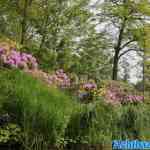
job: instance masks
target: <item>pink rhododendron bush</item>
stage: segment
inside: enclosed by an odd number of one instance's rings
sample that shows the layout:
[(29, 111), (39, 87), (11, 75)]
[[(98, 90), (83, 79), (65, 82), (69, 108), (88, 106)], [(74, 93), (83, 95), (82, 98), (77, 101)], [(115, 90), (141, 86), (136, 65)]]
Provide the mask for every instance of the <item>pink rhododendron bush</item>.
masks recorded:
[(80, 85), (79, 93), (79, 97), (86, 103), (91, 102), (95, 99), (100, 98), (104, 100), (104, 102), (109, 103), (115, 105), (121, 104), (136, 103), (141, 103), (145, 100), (144, 99), (143, 93), (137, 92), (134, 87), (129, 86), (129, 85), (122, 82), (116, 81), (104, 81), (104, 83), (102, 82), (99, 86), (101, 87), (98, 87), (96, 83), (87, 81), (87, 82), (84, 83)]
[[(21, 125), (22, 122), (22, 128), (26, 127), (22, 121), (22, 117), (25, 117), (26, 121), (32, 128), (26, 130), (29, 136), (29, 137), (36, 138), (41, 134), (44, 138), (48, 139), (47, 143), (53, 142), (58, 144), (62, 144), (61, 140), (72, 143), (72, 141), (77, 143), (81, 141), (88, 143), (94, 142), (96, 143), (104, 140), (105, 139), (111, 141), (112, 137), (119, 138), (124, 136), (129, 137), (141, 137), (145, 130), (149, 129), (149, 122), (148, 118), (149, 114), (146, 114), (149, 109), (146, 103), (145, 104), (143, 94), (138, 91), (131, 85), (127, 83), (116, 81), (103, 80), (98, 83), (85, 75), (75, 75), (73, 79), (73, 73), (66, 72), (62, 69), (59, 69), (48, 72), (44, 71), (40, 65), (39, 60), (27, 52), (19, 51), (15, 44), (4, 42), (0, 44), (0, 85), (1, 96), (0, 100), (6, 101), (3, 108), (9, 114), (13, 114), (19, 121)], [(144, 124), (140, 129), (137, 129), (137, 124), (141, 124), (145, 118), (147, 125)], [(19, 110), (26, 110), (28, 115), (21, 114)], [(15, 108), (11, 113), (12, 109), (7, 110), (7, 100), (10, 108)], [(128, 130), (127, 126), (131, 126), (132, 130)], [(30, 142), (26, 144), (32, 145)], [(0, 117), (0, 123), (2, 119)], [(137, 135), (134, 135), (136, 131)], [(42, 83), (38, 81), (39, 79)], [(95, 137), (99, 138), (94, 139)]]
[[(16, 47), (14, 44), (5, 42), (1, 42), (0, 45), (0, 61), (3, 66), (14, 68), (18, 68), (45, 82), (48, 86), (54, 85), (61, 88), (69, 88), (72, 86), (70, 77), (66, 74), (64, 70), (62, 69), (57, 70), (51, 73), (44, 72), (43, 70), (39, 69), (37, 59), (33, 56), (30, 54), (18, 51), (15, 47)], [(139, 103), (143, 102), (144, 98), (141, 94), (135, 92), (135, 91), (128, 88), (129, 87), (125, 88), (125, 85), (121, 84), (120, 82), (110, 81), (102, 85), (101, 84), (99, 89), (96, 83), (92, 80), (92, 81), (93, 82), (89, 81), (82, 83), (78, 82), (79, 86), (78, 93), (79, 98), (84, 99), (84, 102), (89, 103), (87, 102), (92, 102), (95, 97), (102, 97), (104, 98), (106, 103), (117, 104), (135, 103)]]
[(18, 51), (13, 44), (2, 42), (4, 43), (0, 43), (0, 61), (3, 66), (14, 68), (18, 68), (23, 70), (27, 73), (29, 73), (33, 76), (38, 78), (45, 82), (49, 85), (54, 85), (58, 86), (62, 88), (66, 88), (70, 86), (70, 79), (64, 71), (65, 70), (60, 69), (55, 71), (54, 73), (50, 74), (43, 71), (38, 68), (38, 63), (35, 57), (30, 54)]
[(94, 98), (94, 92), (97, 88), (97, 84), (93, 81), (88, 81), (84, 83), (80, 83), (79, 89), (78, 92), (78, 97), (80, 98), (81, 102), (86, 103), (88, 103), (93, 102)]
[(2, 63), (7, 66), (12, 67), (18, 68), (26, 70), (33, 70), (38, 68), (38, 64), (36, 58), (34, 57), (30, 54), (25, 53), (17, 51), (16, 48), (11, 45), (8, 44), (4, 42), (5, 43), (0, 43), (0, 59), (1, 63)]
[(115, 81), (109, 81), (107, 82), (99, 89), (98, 94), (99, 96), (103, 96), (105, 100), (105, 102), (113, 104), (119, 104), (136, 103), (141, 103), (145, 100), (144, 99), (143, 93), (138, 92), (132, 87), (130, 87), (123, 83)]
[(61, 88), (69, 88), (71, 84), (71, 82), (69, 76), (64, 72), (65, 71), (61, 69), (57, 70), (54, 72), (50, 74), (38, 69), (36, 70), (26, 70), (27, 73), (31, 74), (31, 75), (40, 79), (46, 83), (47, 83), (48, 86), (52, 86), (52, 85), (54, 86), (55, 85)]

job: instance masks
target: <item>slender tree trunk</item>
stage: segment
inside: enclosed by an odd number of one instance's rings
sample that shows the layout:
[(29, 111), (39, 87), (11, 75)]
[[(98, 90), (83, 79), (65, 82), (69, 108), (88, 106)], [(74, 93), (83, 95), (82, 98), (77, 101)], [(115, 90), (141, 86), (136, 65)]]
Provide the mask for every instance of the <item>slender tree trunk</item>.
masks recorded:
[[(42, 49), (44, 44), (45, 44), (45, 40), (47, 36), (47, 31), (46, 30), (48, 23), (49, 17), (48, 8), (46, 8), (45, 11), (45, 15), (46, 17), (44, 21), (43, 20), (42, 32), (43, 30), (42, 37), (40, 45), (40, 49)], [(46, 0), (44, 1), (44, 5), (48, 6), (48, 1)]]
[(143, 84), (143, 96), (145, 96), (145, 74), (144, 76), (145, 72), (145, 50), (146, 46), (145, 45), (145, 41), (144, 43), (143, 56), (143, 65), (142, 63), (143, 71), (143, 82), (142, 80)]
[(42, 49), (45, 42), (46, 36), (46, 35), (45, 33), (42, 37), (42, 39), (40, 45), (40, 49)]
[(24, 5), (23, 12), (23, 16), (21, 17), (23, 17), (21, 25), (22, 25), (21, 32), (21, 39), (20, 44), (24, 44), (26, 32), (26, 27), (27, 15), (28, 1), (29, 0), (25, 0)]
[(118, 68), (118, 62), (119, 58), (118, 60), (118, 54), (116, 50), (115, 53), (113, 65), (113, 69), (112, 80), (117, 80)]
[(120, 28), (118, 40), (116, 46), (114, 48), (115, 52), (113, 64), (112, 81), (113, 80), (117, 80), (118, 69), (119, 55), (119, 54), (121, 50), (121, 46), (123, 37), (123, 34), (125, 27), (126, 22), (126, 18), (125, 17), (121, 25), (121, 28)]

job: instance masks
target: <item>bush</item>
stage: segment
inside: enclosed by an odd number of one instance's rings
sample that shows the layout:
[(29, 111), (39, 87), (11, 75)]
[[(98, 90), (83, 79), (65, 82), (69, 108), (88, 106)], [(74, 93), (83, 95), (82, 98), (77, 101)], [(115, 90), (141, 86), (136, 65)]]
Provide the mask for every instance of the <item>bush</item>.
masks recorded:
[(113, 125), (115, 115), (116, 113), (111, 105), (106, 104), (101, 101), (96, 101), (98, 102), (90, 103), (85, 105), (85, 104), (82, 105), (82, 109), (77, 113), (73, 115), (70, 122), (68, 126), (67, 134), (67, 138), (72, 140), (71, 141), (70, 143), (75, 143), (86, 144), (84, 143), (91, 144), (97, 144), (110, 143), (112, 139), (112, 132), (114, 124)]
[(85, 105), (84, 104), (82, 109), (76, 114), (75, 113), (72, 117), (70, 122), (68, 126), (67, 134), (67, 138), (70, 139), (70, 143), (77, 143), (84, 144), (82, 143), (93, 144), (101, 144), (108, 145), (110, 144), (112, 140), (125, 140), (130, 139), (130, 140), (134, 139), (147, 140), (150, 138), (150, 134), (148, 130), (150, 127), (150, 118), (149, 109), (150, 109), (149, 105), (147, 105), (143, 103), (137, 104), (117, 105), (115, 106), (104, 103), (101, 101), (97, 101), (94, 103), (90, 103)]
[(21, 134), (21, 130), (16, 124), (12, 124), (10, 123), (4, 126), (0, 127), (0, 144), (3, 144), (8, 143), (6, 144), (11, 143), (16, 143), (20, 141)]
[[(34, 147), (37, 143), (41, 146), (40, 144), (44, 145), (51, 144), (60, 144), (63, 139), (66, 127), (72, 114), (78, 106), (72, 98), (67, 96), (63, 93), (57, 89), (48, 87), (43, 83), (24, 73), (18, 70), (0, 70), (0, 92), (1, 90), (0, 96), (2, 100), (1, 102), (4, 110), (10, 114), (16, 116), (16, 122), (20, 124), (24, 131), (24, 139), (23, 139), (25, 147), (30, 146)], [(45, 141), (46, 143), (42, 142)]]
[(123, 106), (120, 107), (119, 110), (118, 116), (116, 116), (115, 121), (115, 125), (113, 131), (113, 139), (124, 140), (130, 139), (131, 140), (136, 139), (145, 140), (150, 138), (150, 132), (148, 131), (150, 127), (150, 123), (149, 125), (150, 119), (150, 113), (149, 109), (150, 109), (149, 105), (142, 103), (143, 104), (138, 104), (136, 105), (130, 104)]

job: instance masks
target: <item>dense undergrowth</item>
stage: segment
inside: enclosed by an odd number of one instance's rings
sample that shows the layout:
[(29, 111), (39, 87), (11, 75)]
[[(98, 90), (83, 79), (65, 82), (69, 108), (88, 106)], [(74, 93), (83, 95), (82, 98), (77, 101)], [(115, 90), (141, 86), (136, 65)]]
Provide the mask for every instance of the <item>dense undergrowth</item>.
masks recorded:
[(3, 107), (4, 111), (8, 112), (10, 115), (15, 117), (15, 122), (19, 124), (22, 127), (24, 134), (22, 141), (25, 142), (26, 146), (34, 145), (37, 141), (35, 140), (42, 141), (40, 142), (46, 141), (51, 144), (60, 143), (62, 139), (63, 141), (65, 129), (69, 121), (70, 116), (74, 113), (78, 105), (71, 97), (67, 96), (63, 93), (57, 89), (53, 88), (54, 87), (49, 88), (43, 83), (24, 73), (18, 70), (1, 70), (0, 74), (0, 78), (1, 104)]
[(150, 138), (150, 134), (148, 131), (150, 127), (150, 118), (148, 96), (144, 99), (142, 90), (137, 90), (133, 85), (120, 81), (103, 80), (99, 83), (91, 79), (83, 80), (77, 77), (74, 80), (70, 71), (66, 73), (62, 68), (51, 72), (47, 72), (43, 71), (43, 68), (40, 68), (35, 57), (27, 53), (21, 52), (13, 48), (13, 46), (6, 42), (3, 43), (1, 43), (0, 54), (0, 145), (16, 144), (20, 146), (19, 149), (32, 150), (47, 150), (52, 146), (62, 149), (66, 149), (75, 144), (91, 144), (110, 145), (112, 140), (116, 139), (121, 140), (132, 139), (147, 140)]
[(112, 150), (113, 140), (139, 140), (141, 141), (150, 139), (150, 40), (150, 0), (0, 0), (0, 150), (101, 150)]
[[(77, 143), (84, 144), (100, 144), (111, 143), (111, 140), (116, 139), (149, 139), (150, 137), (148, 130), (150, 128), (149, 121), (150, 121), (149, 114), (149, 106), (143, 103), (135, 104), (128, 104), (113, 106), (112, 104), (108, 104), (101, 98), (95, 98), (94, 102), (86, 104), (83, 104), (78, 101), (72, 96), (67, 96), (67, 94), (60, 90), (55, 87), (48, 87), (46, 84), (19, 70), (14, 69), (10, 70), (8, 69), (4, 69), (0, 71), (0, 92), (1, 90), (0, 98), (0, 102), (2, 114), (8, 113), (9, 117), (10, 117), (12, 122), (18, 125), (21, 130), (21, 134), (19, 131), (19, 141), (25, 149), (35, 149), (39, 150), (46, 149), (51, 145), (56, 145), (59, 147), (63, 145), (69, 145)], [(1, 141), (6, 143), (7, 141)]]

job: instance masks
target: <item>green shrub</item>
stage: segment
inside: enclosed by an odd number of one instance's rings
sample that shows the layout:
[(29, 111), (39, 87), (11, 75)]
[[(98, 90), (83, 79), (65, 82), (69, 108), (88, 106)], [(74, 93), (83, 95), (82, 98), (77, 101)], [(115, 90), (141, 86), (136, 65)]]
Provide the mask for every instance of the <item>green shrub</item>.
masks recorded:
[(147, 139), (147, 141), (150, 137), (150, 132), (148, 131), (150, 128), (150, 110), (149, 112), (150, 106), (143, 103), (144, 104), (138, 104), (136, 105), (130, 104), (120, 107), (119, 112), (117, 117), (116, 115), (115, 121), (115, 125), (113, 131), (113, 139), (125, 140), (128, 139), (138, 139), (143, 140)]
[(68, 127), (66, 134), (67, 139), (70, 139), (70, 143), (75, 143), (102, 144), (110, 144), (112, 140), (120, 140), (133, 139), (148, 140), (150, 137), (150, 132), (148, 131), (150, 128), (150, 110), (149, 112), (150, 106), (143, 103), (144, 104), (140, 104), (134, 105), (135, 104), (125, 105), (121, 106), (121, 105), (112, 106), (108, 104), (106, 104), (101, 101), (97, 101), (96, 103), (90, 103), (86, 105), (83, 105), (83, 108), (77, 113), (73, 115), (69, 124)]
[(76, 103), (72, 98), (67, 96), (63, 93), (57, 89), (48, 87), (43, 83), (20, 71), (16, 70), (0, 70), (0, 97), (3, 97), (3, 109), (10, 113), (15, 115), (17, 123), (21, 125), (24, 131), (24, 137), (23, 141), (26, 146), (31, 146), (35, 147), (37, 140), (40, 145), (40, 140), (43, 145), (43, 141), (48, 142), (48, 144), (58, 144), (62, 142), (64, 137), (65, 129), (69, 121), (70, 117), (78, 105)]
[(104, 142), (110, 143), (112, 139), (112, 131), (114, 124), (113, 124), (116, 113), (111, 105), (103, 104), (105, 103), (98, 101), (100, 102), (91, 103), (84, 105), (86, 104), (81, 105), (83, 106), (81, 110), (77, 113), (73, 115), (70, 122), (68, 126), (67, 134), (67, 138), (71, 140), (71, 143), (79, 143), (83, 144), (84, 143), (95, 144), (99, 144), (106, 143)]
[(0, 127), (0, 144), (9, 143), (13, 143), (11, 142), (15, 143), (19, 142), (21, 137), (21, 131), (20, 127), (19, 127), (15, 124), (10, 123), (4, 126)]

